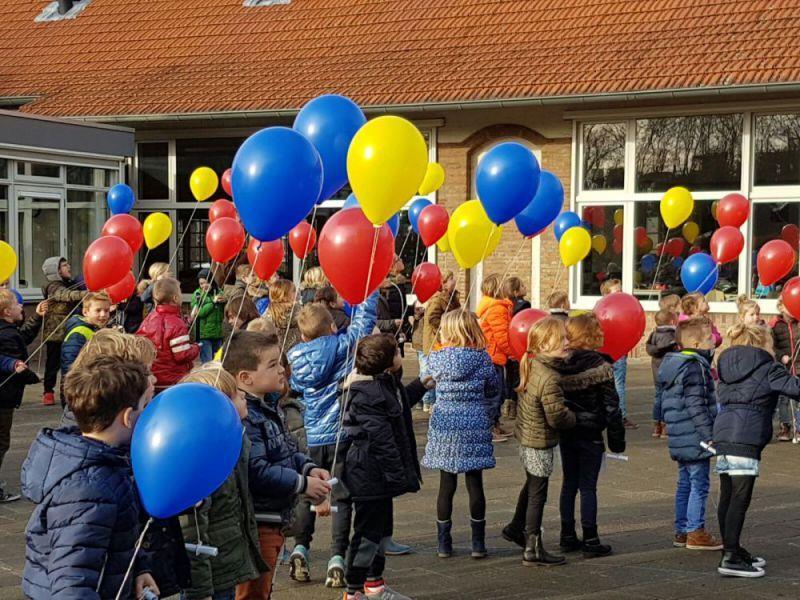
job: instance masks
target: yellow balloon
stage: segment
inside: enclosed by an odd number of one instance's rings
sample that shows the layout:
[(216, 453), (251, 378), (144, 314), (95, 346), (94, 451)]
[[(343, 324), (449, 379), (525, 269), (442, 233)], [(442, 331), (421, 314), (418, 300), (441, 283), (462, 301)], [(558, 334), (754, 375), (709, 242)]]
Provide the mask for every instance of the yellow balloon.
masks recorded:
[(711, 210), (712, 216), (716, 221), (717, 219), (717, 210), (719, 202), (720, 201), (714, 201), (711, 206)]
[(463, 268), (472, 268), (493, 253), (497, 247), (503, 229), (491, 222), (482, 206), (478, 200), (470, 200), (457, 207), (451, 216), (448, 228), (448, 237), (451, 250), (459, 265)]
[(426, 174), (419, 188), (419, 194), (424, 196), (437, 191), (444, 184), (445, 178), (445, 173), (443, 168), (438, 162), (432, 162), (427, 165)]
[(143, 224), (143, 233), (146, 246), (151, 250), (159, 246), (169, 239), (173, 226), (168, 216), (165, 213), (158, 212), (148, 215)]
[(190, 188), (193, 195), (198, 202), (204, 201), (211, 197), (217, 190), (219, 182), (217, 174), (209, 167), (203, 166), (194, 170), (190, 177)]
[(446, 253), (451, 251), (448, 235), (445, 235), (436, 243), (438, 248), (441, 252)]
[(597, 234), (591, 237), (591, 246), (598, 254), (602, 255), (605, 251), (607, 247), (607, 241), (604, 235), (600, 234)]
[(0, 241), (0, 283), (8, 281), (16, 270), (18, 262), (17, 255), (14, 249), (9, 244), (4, 241)]
[(688, 221), (683, 225), (682, 230), (683, 237), (691, 244), (693, 243), (700, 233), (700, 229), (698, 224), (692, 221)]
[(413, 124), (402, 118), (394, 116), (382, 116), (369, 121), (356, 133), (349, 147), (347, 158), (347, 173), (353, 191), (365, 215), (375, 226), (384, 223), (403, 207), (416, 193), (424, 179), (428, 165), (428, 150), (423, 136)]
[(574, 226), (566, 231), (562, 236), (558, 246), (563, 264), (568, 267), (576, 264), (585, 258), (589, 253), (592, 247), (592, 241), (589, 233), (584, 227), (578, 226)]
[(668, 228), (672, 229), (678, 227), (688, 219), (694, 208), (694, 200), (689, 190), (684, 187), (674, 187), (666, 191), (660, 202), (660, 211), (663, 219)]
[(624, 221), (624, 209), (620, 208), (621, 209), (616, 209), (613, 216), (615, 225), (623, 225)]

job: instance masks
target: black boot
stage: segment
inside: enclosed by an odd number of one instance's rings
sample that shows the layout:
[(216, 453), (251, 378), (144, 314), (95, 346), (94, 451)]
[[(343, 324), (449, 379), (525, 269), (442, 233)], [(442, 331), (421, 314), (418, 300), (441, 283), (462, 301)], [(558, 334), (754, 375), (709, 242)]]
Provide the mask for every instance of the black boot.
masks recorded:
[(452, 526), (452, 520), (444, 521), (437, 521), (438, 543), (438, 557), (443, 558), (447, 558), (451, 557), (453, 552), (451, 532)]
[(531, 534), (526, 534), (526, 543), (523, 555), (523, 565), (526, 566), (540, 565), (545, 566), (551, 566), (565, 564), (566, 560), (563, 556), (552, 555), (546, 552), (543, 546), (541, 533)]
[(560, 540), (559, 546), (562, 551), (568, 553), (577, 551), (581, 549), (581, 540), (577, 538), (574, 521), (572, 523), (562, 522)]
[(501, 536), (507, 541), (513, 543), (523, 548), (525, 547), (525, 536), (523, 531), (515, 529), (513, 525), (509, 524), (502, 529)]
[(610, 546), (601, 544), (599, 538), (597, 528), (596, 526), (592, 527), (583, 527), (583, 533), (584, 541), (581, 547), (581, 549), (585, 558), (593, 558), (606, 556), (610, 554), (612, 550)]
[(718, 568), (718, 572), (724, 576), (729, 576), (751, 578), (755, 578), (762, 577), (765, 573), (764, 569), (759, 567), (755, 567), (738, 552), (724, 551), (721, 561)]
[(485, 530), (486, 520), (477, 520), (471, 519), (472, 541), (472, 550), (471, 554), (472, 558), (479, 559), (484, 558), (488, 555), (485, 543)]

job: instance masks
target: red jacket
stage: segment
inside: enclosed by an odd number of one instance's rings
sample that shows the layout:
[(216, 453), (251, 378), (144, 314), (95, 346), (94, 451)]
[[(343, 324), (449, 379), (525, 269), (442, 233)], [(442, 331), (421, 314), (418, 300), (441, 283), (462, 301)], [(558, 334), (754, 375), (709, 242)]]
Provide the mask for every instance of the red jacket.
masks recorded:
[(483, 299), (478, 308), (477, 314), (487, 345), (486, 349), (491, 357), (494, 364), (504, 366), (509, 358), (513, 353), (510, 346), (509, 337), (509, 329), (513, 306), (512, 300), (504, 299), (490, 299), (484, 303)]
[(136, 333), (147, 338), (156, 346), (157, 355), (152, 367), (152, 371), (157, 380), (156, 387), (166, 387), (176, 384), (191, 371), (194, 361), (199, 355), (199, 346), (190, 342), (188, 325), (181, 316), (179, 307), (168, 305), (158, 305), (155, 311), (149, 313)]

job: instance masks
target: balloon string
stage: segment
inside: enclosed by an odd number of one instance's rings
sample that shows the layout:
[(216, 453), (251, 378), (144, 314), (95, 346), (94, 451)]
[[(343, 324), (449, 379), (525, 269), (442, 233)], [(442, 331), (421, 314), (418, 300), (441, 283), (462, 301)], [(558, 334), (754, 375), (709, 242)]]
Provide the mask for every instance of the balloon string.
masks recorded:
[[(284, 353), (296, 305), (298, 304), (300, 297), (300, 287), (302, 283), (303, 272), (309, 252), (309, 247), (311, 239), (311, 235), (307, 235), (306, 244), (304, 250), (304, 255), (301, 261), (298, 279), (298, 285), (295, 286), (295, 293), (288, 320), (286, 325), (286, 329), (281, 347), (281, 354)], [(311, 225), (312, 231), (314, 228), (318, 204), (315, 204), (312, 210)]]
[[(466, 269), (462, 270), (459, 270), (456, 279), (453, 290), (451, 292), (444, 310), (445, 313), (449, 311), (452, 302), (454, 297), (457, 292), (459, 283), (461, 278), (461, 275), (466, 273)], [(434, 332), (433, 341), (434, 346), (438, 337), (441, 326), (441, 318), (439, 324)], [(432, 350), (433, 346), (427, 351), (429, 352)]]
[(409, 225), (407, 232), (399, 253), (398, 252), (398, 256), (402, 257), (402, 254), (411, 234), (412, 230), (411, 226)]
[(517, 261), (527, 239), (524, 235), (511, 261), (507, 265), (505, 270), (503, 273), (499, 283), (499, 288), (502, 288), (504, 282), (511, 268)]
[[(487, 240), (481, 257), (480, 263), (483, 263), (485, 261), (494, 231), (495, 226), (494, 224), (491, 233), (487, 236)], [(473, 288), (477, 288), (478, 285), (473, 286), (471, 281), (466, 297), (464, 301), (463, 306), (468, 306), (470, 296), (472, 292)], [(477, 284), (477, 278), (475, 278), (475, 283)]]
[(122, 592), (129, 577), (138, 553), (142, 545), (145, 536), (149, 528), (153, 521), (153, 517), (150, 517), (142, 531), (137, 542), (132, 556), (119, 589), (114, 600), (120, 600)]
[[(662, 249), (659, 254), (659, 258), (653, 281), (651, 285), (651, 291), (655, 289), (655, 287), (665, 251), (665, 247), (669, 239), (671, 228), (668, 227), (665, 236), (664, 241), (662, 244)], [(659, 294), (660, 297), (660, 291)]]
[(151, 248), (147, 248), (146, 252), (136, 279), (137, 286), (141, 282), (143, 273), (149, 257), (150, 249)]
[(177, 255), (180, 249), (182, 243), (186, 235), (190, 228), (195, 215), (200, 203), (196, 201), (188, 221), (185, 226), (178, 242), (168, 264), (171, 266)]

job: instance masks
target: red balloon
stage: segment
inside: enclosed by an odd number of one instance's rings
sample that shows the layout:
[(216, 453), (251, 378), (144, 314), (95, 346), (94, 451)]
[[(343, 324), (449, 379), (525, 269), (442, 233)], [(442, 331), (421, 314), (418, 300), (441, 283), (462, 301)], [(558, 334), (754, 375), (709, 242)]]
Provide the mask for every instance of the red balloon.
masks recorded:
[(796, 276), (788, 280), (784, 285), (781, 294), (781, 300), (784, 306), (790, 315), (796, 319), (800, 320), (800, 277)]
[(622, 242), (623, 236), (623, 226), (621, 225), (615, 225), (613, 229), (613, 239)]
[(748, 218), (750, 210), (750, 204), (747, 198), (741, 194), (737, 193), (731, 193), (722, 198), (717, 205), (716, 217), (720, 226), (730, 226), (736, 228), (741, 227)]
[(227, 217), (222, 217), (210, 224), (206, 233), (206, 245), (213, 260), (220, 263), (225, 263), (237, 256), (244, 246), (246, 234), (241, 224), (233, 218)]
[(221, 177), (221, 184), (223, 189), (228, 196), (232, 197), (231, 178), (231, 168), (227, 168), (223, 173)]
[(532, 308), (523, 310), (518, 313), (512, 318), (509, 328), (509, 342), (513, 353), (517, 360), (521, 360), (527, 351), (528, 345), (528, 334), (532, 325), (543, 318), (548, 317), (550, 313), (537, 309)]
[(646, 320), (644, 311), (640, 303), (634, 296), (621, 292), (606, 295), (595, 305), (594, 312), (598, 319), (604, 334), (604, 345), (598, 350), (611, 356), (615, 361), (624, 356), (637, 345), (641, 339), (646, 327)]
[(227, 218), (238, 219), (238, 214), (234, 204), (228, 200), (222, 199), (217, 199), (209, 208), (209, 221), (212, 223), (221, 218)]
[(683, 252), (685, 248), (685, 241), (681, 238), (672, 238), (666, 242), (664, 249), (666, 253), (674, 257), (680, 256)]
[(380, 286), (388, 274), (394, 259), (394, 237), (387, 223), (376, 228), (358, 207), (339, 211), (326, 222), (319, 236), (318, 253), (320, 265), (323, 271), (342, 298), (352, 305), (361, 303)]
[(638, 248), (642, 249), (647, 246), (648, 236), (645, 228), (641, 226), (634, 228), (634, 233), (635, 243)]
[(718, 264), (723, 264), (735, 260), (740, 254), (744, 247), (744, 237), (738, 228), (733, 226), (723, 226), (714, 232), (710, 241), (710, 254)]
[(261, 242), (251, 237), (247, 252), (248, 261), (253, 268), (253, 272), (263, 281), (268, 281), (277, 271), (283, 262), (285, 254), (283, 241), (280, 239), (268, 242)]
[(426, 248), (431, 246), (437, 242), (447, 233), (449, 222), (449, 216), (447, 211), (442, 205), (431, 204), (423, 209), (420, 213), (418, 219), (418, 228), (421, 239)]
[(782, 240), (772, 240), (763, 245), (759, 251), (757, 257), (757, 270), (761, 283), (766, 286), (771, 285), (786, 276), (793, 269), (795, 258), (795, 254), (793, 249), (786, 241)]
[(420, 302), (425, 302), (431, 298), (435, 293), (441, 289), (442, 285), (441, 272), (437, 265), (427, 262), (423, 262), (414, 270), (411, 277), (412, 285), (412, 294), (415, 294)]
[(662, 242), (657, 245), (655, 249), (656, 256), (662, 256), (666, 251), (665, 244)]
[(800, 229), (797, 225), (793, 224), (787, 224), (782, 228), (781, 233), (781, 238), (789, 244), (793, 248), (798, 248), (800, 245)]
[(136, 290), (136, 280), (132, 272), (128, 272), (120, 281), (113, 285), (106, 288), (105, 291), (109, 296), (113, 304), (117, 304), (130, 298)]
[(615, 238), (612, 243), (612, 247), (615, 254), (622, 254), (623, 249), (622, 240), (615, 237)]
[(306, 258), (310, 252), (314, 249), (317, 239), (317, 234), (313, 227), (306, 221), (302, 221), (289, 232), (289, 244), (297, 258), (302, 259)]
[(119, 283), (131, 269), (133, 261), (133, 254), (129, 245), (124, 239), (116, 236), (104, 236), (92, 242), (85, 252), (83, 263), (83, 276), (88, 289), (92, 291), (99, 291)]
[(109, 218), (104, 225), (101, 232), (101, 236), (115, 236), (123, 239), (129, 246), (134, 254), (140, 249), (144, 241), (142, 226), (138, 219), (128, 214), (117, 214)]

